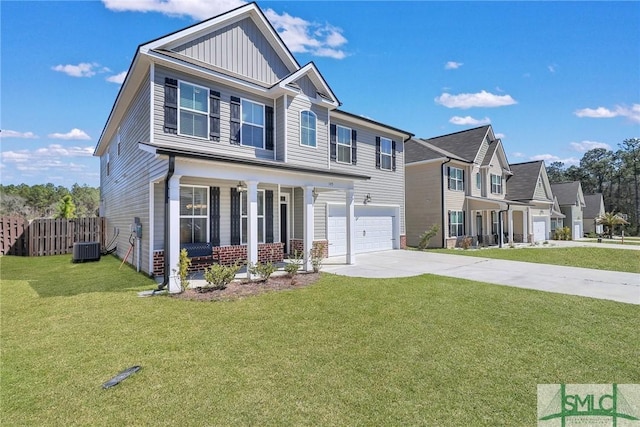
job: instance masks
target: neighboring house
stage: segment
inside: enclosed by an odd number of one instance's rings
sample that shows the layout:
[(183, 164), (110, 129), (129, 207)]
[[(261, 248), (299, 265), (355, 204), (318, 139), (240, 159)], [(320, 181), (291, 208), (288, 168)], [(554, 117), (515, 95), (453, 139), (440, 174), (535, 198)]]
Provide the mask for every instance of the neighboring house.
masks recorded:
[(407, 214), (407, 242), (411, 247), (418, 244), (420, 235), (435, 224), (439, 226), (439, 231), (429, 244), (435, 247), (450, 247), (459, 246), (464, 238), (471, 237), (473, 245), (493, 245), (505, 242), (527, 242), (529, 232), (528, 204), (509, 200), (505, 196), (507, 178), (512, 175), (502, 143), (495, 136), (491, 125), (472, 129), (428, 139), (412, 139), (405, 146), (405, 182)]
[(596, 193), (594, 194), (585, 194), (584, 196), (585, 206), (583, 212), (583, 233), (587, 234), (592, 232), (598, 234), (603, 234), (603, 224), (597, 224), (596, 219), (605, 212), (604, 202), (602, 193)]
[(182, 246), (199, 253), (204, 247), (219, 263), (277, 261), (296, 251), (304, 254), (304, 268), (311, 268), (311, 248), (324, 245), (324, 255), (343, 255), (348, 263), (355, 263), (355, 253), (404, 247), (404, 144), (413, 134), (339, 109), (340, 102), (313, 62), (301, 67), (257, 5), (252, 3), (139, 46), (94, 153), (101, 160), (101, 215), (106, 217), (109, 231), (119, 229), (118, 256), (124, 257), (129, 248), (129, 233), (135, 222), (142, 235), (130, 261), (152, 276), (163, 276), (171, 292), (179, 289), (174, 273)]
[(556, 196), (554, 194), (553, 199), (553, 204), (551, 210), (551, 227), (550, 231), (551, 233), (551, 238), (555, 238), (555, 230), (564, 228), (564, 220), (566, 216), (562, 213)]
[(557, 198), (558, 204), (561, 211), (565, 216), (564, 223), (564, 227), (570, 227), (572, 239), (577, 239), (583, 237), (583, 210), (585, 206), (585, 201), (580, 182), (575, 180), (574, 182), (556, 183), (551, 183), (552, 192)]
[[(524, 202), (530, 204), (530, 215), (528, 215), (528, 229), (532, 235), (532, 242), (541, 242), (552, 238), (552, 221), (564, 217), (558, 210), (553, 211), (554, 199), (543, 160), (529, 162), (511, 164), (510, 169), (513, 174), (507, 181), (507, 199), (515, 201)], [(514, 226), (514, 234), (524, 234), (520, 223), (516, 222)]]

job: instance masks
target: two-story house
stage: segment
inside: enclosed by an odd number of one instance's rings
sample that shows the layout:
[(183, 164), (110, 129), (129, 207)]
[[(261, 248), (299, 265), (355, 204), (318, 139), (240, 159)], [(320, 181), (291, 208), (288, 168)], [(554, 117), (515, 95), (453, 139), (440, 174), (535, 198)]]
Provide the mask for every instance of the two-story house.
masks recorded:
[(574, 182), (554, 183), (551, 184), (552, 192), (557, 199), (560, 210), (565, 215), (564, 226), (570, 228), (571, 234), (573, 240), (583, 237), (583, 210), (585, 206), (585, 200), (580, 181), (572, 181)]
[(137, 247), (129, 261), (150, 275), (163, 277), (171, 292), (179, 289), (174, 275), (181, 247), (202, 243), (210, 248), (216, 262), (282, 260), (285, 254), (304, 253), (304, 267), (311, 268), (310, 253), (315, 244), (324, 248), (324, 256), (344, 256), (347, 263), (355, 263), (355, 253), (404, 247), (404, 144), (413, 134), (339, 109), (340, 102), (313, 62), (301, 67), (258, 6), (252, 3), (139, 46), (94, 153), (101, 161), (101, 213), (107, 220), (109, 230), (120, 230), (117, 256), (126, 257), (130, 229)]
[[(491, 125), (427, 139), (412, 139), (405, 145), (405, 179), (407, 218), (407, 243), (411, 246), (417, 245), (421, 234), (435, 224), (439, 227), (438, 234), (431, 240), (431, 247), (452, 247), (459, 246), (463, 238), (470, 237), (473, 245), (493, 245), (516, 241), (528, 241), (529, 229), (529, 204), (517, 201), (509, 200), (505, 197), (507, 179), (512, 175), (502, 143), (495, 135)], [(514, 234), (514, 221), (518, 223), (520, 234)]]
[(583, 233), (586, 234), (590, 233), (603, 234), (603, 225), (598, 223), (597, 219), (606, 212), (602, 193), (595, 193), (593, 194), (584, 194), (584, 198), (585, 206), (583, 210)]

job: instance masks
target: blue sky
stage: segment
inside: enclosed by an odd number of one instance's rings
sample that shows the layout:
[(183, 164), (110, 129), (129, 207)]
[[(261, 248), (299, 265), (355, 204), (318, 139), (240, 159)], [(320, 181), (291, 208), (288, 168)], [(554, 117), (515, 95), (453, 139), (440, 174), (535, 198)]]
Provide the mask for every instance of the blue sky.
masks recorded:
[[(640, 135), (640, 2), (507, 2), (267, 1), (258, 2), (301, 64), (314, 61), (342, 103), (342, 109), (407, 130), (419, 137), (432, 137), (490, 123), (502, 139), (510, 163), (539, 159), (576, 164), (587, 149), (598, 147), (615, 149), (622, 140)], [(102, 1), (1, 1), (0, 136), (1, 152), (0, 183), (7, 184), (99, 185), (99, 162), (92, 154), (122, 82), (138, 45), (245, 3), (237, 0), (106, 0)]]

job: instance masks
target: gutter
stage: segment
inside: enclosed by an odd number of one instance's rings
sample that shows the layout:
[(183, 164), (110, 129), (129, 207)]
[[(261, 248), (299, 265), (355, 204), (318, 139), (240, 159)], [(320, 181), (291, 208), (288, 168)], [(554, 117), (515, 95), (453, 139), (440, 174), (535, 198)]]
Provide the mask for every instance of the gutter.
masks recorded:
[(444, 177), (444, 168), (447, 163), (451, 162), (452, 158), (447, 157), (447, 161), (441, 164), (441, 191), (442, 221), (441, 219), (442, 227), (442, 247), (446, 249), (445, 232), (445, 200)]
[(169, 245), (170, 237), (169, 214), (169, 182), (175, 171), (175, 155), (171, 154), (169, 157), (168, 170), (165, 180), (164, 197), (164, 276), (163, 281), (153, 293), (164, 290), (169, 285), (169, 273), (170, 269), (169, 260)]

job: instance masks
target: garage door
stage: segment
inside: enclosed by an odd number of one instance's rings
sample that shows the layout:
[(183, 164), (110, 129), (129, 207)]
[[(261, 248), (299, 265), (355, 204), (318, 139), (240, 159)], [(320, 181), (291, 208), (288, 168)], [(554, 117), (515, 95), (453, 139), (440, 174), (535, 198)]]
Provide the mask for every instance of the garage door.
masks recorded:
[(533, 218), (533, 233), (535, 242), (541, 242), (547, 240), (546, 221), (543, 219), (539, 219)]
[[(373, 252), (393, 249), (394, 238), (393, 233), (393, 225), (395, 218), (395, 208), (385, 207), (356, 206), (355, 211), (355, 253)], [(344, 206), (330, 205), (327, 227), (327, 236), (329, 243), (329, 256), (346, 255), (346, 219)]]

